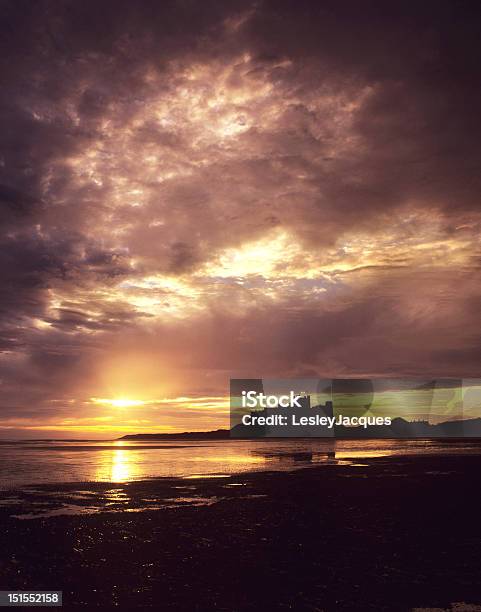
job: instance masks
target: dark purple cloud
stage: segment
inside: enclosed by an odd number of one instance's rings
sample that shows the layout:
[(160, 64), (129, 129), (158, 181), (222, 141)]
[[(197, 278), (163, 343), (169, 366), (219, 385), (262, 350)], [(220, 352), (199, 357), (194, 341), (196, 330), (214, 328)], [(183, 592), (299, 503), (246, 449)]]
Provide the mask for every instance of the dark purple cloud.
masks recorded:
[[(370, 375), (477, 376), (479, 367), (479, 264), (481, 132), (480, 15), (477, 3), (293, 2), (21, 2), (1, 2), (0, 181), (0, 368), (3, 426), (29, 427), (37, 421), (51, 428), (94, 426), (100, 405), (90, 400), (125, 393), (148, 400), (185, 395), (221, 396), (227, 393), (228, 377)], [(175, 426), (175, 412), (165, 410), (166, 423)]]

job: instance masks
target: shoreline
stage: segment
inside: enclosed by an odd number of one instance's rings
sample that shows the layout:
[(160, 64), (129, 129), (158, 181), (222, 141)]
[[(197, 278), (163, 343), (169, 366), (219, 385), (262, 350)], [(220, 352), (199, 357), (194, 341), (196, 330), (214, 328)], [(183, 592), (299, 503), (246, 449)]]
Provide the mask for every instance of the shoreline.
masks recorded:
[[(448, 607), (455, 601), (481, 605), (480, 503), (478, 490), (481, 456), (472, 455), (365, 458), (356, 465), (332, 465), (282, 472), (249, 472), (222, 478), (171, 479), (160, 478), (129, 483), (81, 483), (35, 486), (43, 502), (51, 505), (81, 489), (105, 504), (106, 512), (25, 520), (13, 519), (6, 507), (0, 509), (4, 527), (0, 555), (3, 589), (63, 589), (64, 608), (89, 607), (147, 608), (154, 605), (169, 610), (254, 610), (258, 609), (353, 610), (360, 599), (368, 610), (405, 610), (422, 607)], [(150, 496), (155, 505), (167, 500), (169, 507), (138, 510)], [(104, 500), (109, 490), (115, 499)], [(92, 503), (87, 499), (75, 503)]]

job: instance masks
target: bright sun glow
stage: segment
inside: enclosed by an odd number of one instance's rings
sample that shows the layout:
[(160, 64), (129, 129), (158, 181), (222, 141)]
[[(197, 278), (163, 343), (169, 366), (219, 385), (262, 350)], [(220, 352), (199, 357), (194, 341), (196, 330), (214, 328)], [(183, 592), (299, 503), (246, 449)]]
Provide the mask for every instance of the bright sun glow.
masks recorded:
[(146, 401), (132, 399), (122, 398), (117, 398), (113, 399), (107, 398), (91, 398), (91, 401), (96, 404), (99, 404), (119, 408), (123, 408), (146, 405)]

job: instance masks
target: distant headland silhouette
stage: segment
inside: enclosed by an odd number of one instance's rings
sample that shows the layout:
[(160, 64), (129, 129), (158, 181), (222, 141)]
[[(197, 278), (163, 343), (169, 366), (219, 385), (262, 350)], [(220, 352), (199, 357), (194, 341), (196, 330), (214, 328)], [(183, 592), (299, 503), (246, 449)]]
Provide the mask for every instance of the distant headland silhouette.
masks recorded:
[[(340, 439), (365, 439), (390, 438), (399, 439), (422, 438), (481, 438), (481, 418), (447, 421), (436, 424), (431, 424), (427, 421), (408, 421), (400, 417), (395, 417), (390, 426), (383, 425), (379, 426), (372, 425), (367, 427), (355, 427), (335, 426), (334, 435), (324, 436), (305, 436), (309, 437), (334, 437)], [(119, 440), (133, 441), (160, 440), (226, 440), (231, 438), (231, 429), (218, 429), (211, 431), (198, 432), (131, 434), (123, 436)], [(271, 435), (267, 436), (263, 435), (262, 428), (244, 427), (236, 424), (236, 428), (241, 427), (243, 431), (237, 430), (232, 438), (257, 439), (261, 438), (268, 439), (276, 438)]]

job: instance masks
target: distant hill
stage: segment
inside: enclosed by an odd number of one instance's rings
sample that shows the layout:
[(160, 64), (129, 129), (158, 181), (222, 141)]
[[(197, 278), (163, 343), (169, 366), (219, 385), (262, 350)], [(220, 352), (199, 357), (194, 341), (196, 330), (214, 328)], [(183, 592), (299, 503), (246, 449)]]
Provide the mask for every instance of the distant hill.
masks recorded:
[(163, 433), (141, 434), (131, 434), (123, 436), (119, 440), (139, 441), (158, 440), (201, 440), (224, 439), (229, 438), (229, 430), (219, 429), (218, 430), (202, 432)]
[[(365, 429), (361, 427), (352, 427), (336, 426), (331, 434), (323, 436), (341, 439), (361, 439), (366, 438), (371, 439), (394, 438), (405, 439), (428, 438), (481, 438), (481, 418), (469, 419), (443, 422), (432, 426), (426, 421), (409, 421), (398, 417), (392, 420), (392, 426), (370, 426)], [(264, 427), (251, 428), (238, 424), (232, 430), (220, 429), (214, 431), (200, 432), (133, 434), (123, 436), (120, 440), (138, 441), (167, 440), (225, 440), (232, 437), (245, 439), (260, 438), (266, 438), (266, 431)], [(277, 438), (271, 427), (269, 438), (274, 439)], [(278, 427), (279, 438), (283, 437), (283, 429)]]

